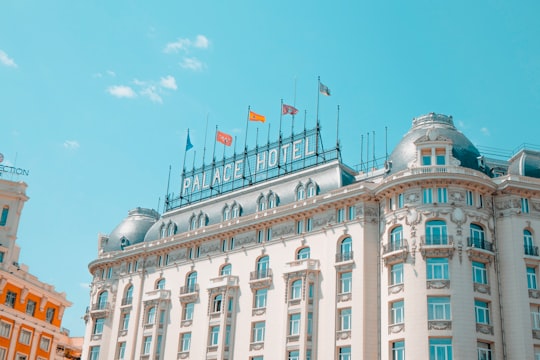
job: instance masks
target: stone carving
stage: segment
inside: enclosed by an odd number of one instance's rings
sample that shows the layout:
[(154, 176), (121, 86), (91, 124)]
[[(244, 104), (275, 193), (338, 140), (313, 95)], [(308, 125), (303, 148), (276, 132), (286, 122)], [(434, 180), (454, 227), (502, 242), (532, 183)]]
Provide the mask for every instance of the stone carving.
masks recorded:
[(283, 223), (276, 226), (272, 229), (272, 232), (275, 237), (280, 237), (286, 235), (293, 234), (295, 229), (295, 223), (293, 222), (285, 222), (287, 223)]
[(450, 215), (450, 217), (451, 221), (458, 225), (461, 225), (465, 223), (467, 219), (467, 216), (461, 208), (455, 207)]

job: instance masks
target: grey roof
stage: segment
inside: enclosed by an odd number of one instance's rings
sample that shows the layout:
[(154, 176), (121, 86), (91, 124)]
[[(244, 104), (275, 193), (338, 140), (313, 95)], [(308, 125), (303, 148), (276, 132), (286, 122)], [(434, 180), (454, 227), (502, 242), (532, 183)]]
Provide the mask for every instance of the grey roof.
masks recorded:
[(520, 151), (510, 159), (509, 164), (508, 172), (511, 174), (540, 178), (540, 152), (528, 149), (524, 149)]
[(103, 251), (114, 251), (121, 250), (126, 246), (142, 242), (147, 232), (154, 223), (158, 220), (160, 216), (155, 210), (138, 207), (128, 212), (128, 216), (110, 233), (108, 240), (103, 246)]
[(394, 149), (389, 158), (391, 165), (390, 173), (395, 173), (407, 169), (410, 163), (416, 159), (416, 147), (415, 142), (421, 138), (426, 137), (434, 139), (436, 137), (445, 138), (451, 141), (453, 146), (452, 155), (460, 161), (460, 166), (466, 167), (480, 171), (478, 160), (480, 154), (476, 147), (470, 142), (468, 138), (455, 128), (452, 116), (431, 113), (413, 119), (411, 129), (405, 134), (400, 142)]

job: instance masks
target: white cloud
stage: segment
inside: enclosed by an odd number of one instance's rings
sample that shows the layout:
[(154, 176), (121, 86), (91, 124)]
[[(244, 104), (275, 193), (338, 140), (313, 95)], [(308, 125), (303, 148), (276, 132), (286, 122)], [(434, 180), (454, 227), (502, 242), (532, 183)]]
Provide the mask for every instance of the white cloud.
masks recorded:
[(195, 47), (200, 48), (208, 48), (209, 44), (209, 40), (203, 35), (197, 35), (194, 45)]
[(201, 61), (196, 58), (187, 58), (186, 56), (180, 64), (181, 68), (189, 69), (195, 71), (200, 71), (203, 69), (204, 65)]
[(488, 128), (484, 127), (483, 127), (479, 130), (481, 131), (483, 135), (488, 136), (490, 136), (490, 132)]
[(117, 85), (113, 86), (110, 86), (107, 90), (108, 93), (116, 97), (121, 98), (132, 98), (136, 97), (136, 93), (135, 92), (131, 87), (122, 85)]
[(7, 55), (4, 51), (0, 50), (0, 63), (6, 66), (16, 68), (17, 66), (17, 65), (14, 60)]
[(68, 149), (69, 150), (77, 150), (80, 146), (80, 144), (75, 140), (66, 140), (63, 144), (64, 148)]
[(91, 287), (91, 284), (89, 283), (79, 283), (79, 286), (84, 289), (87, 289)]
[(163, 103), (163, 101), (161, 97), (157, 92), (158, 89), (156, 87), (152, 85), (147, 87), (142, 90), (141, 90), (140, 94), (149, 98), (152, 102), (159, 103)]
[(175, 41), (166, 44), (164, 51), (166, 53), (177, 53), (180, 51), (189, 51), (190, 48), (194, 48), (205, 49), (209, 47), (209, 42), (208, 38), (203, 35), (197, 35), (194, 41), (188, 38), (179, 38)]
[(165, 77), (162, 77), (160, 81), (160, 85), (164, 88), (175, 90), (177, 90), (177, 86), (176, 81), (174, 77), (170, 75), (169, 75)]
[(116, 75), (116, 73), (115, 72), (111, 70), (107, 70), (107, 74), (112, 77), (115, 77)]

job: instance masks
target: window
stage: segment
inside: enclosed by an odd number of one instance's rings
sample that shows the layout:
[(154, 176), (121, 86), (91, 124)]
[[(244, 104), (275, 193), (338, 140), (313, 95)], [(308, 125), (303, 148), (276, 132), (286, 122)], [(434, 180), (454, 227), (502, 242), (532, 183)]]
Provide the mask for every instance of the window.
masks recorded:
[(535, 290), (537, 289), (537, 283), (536, 268), (532, 267), (527, 267), (527, 279), (528, 289)]
[(0, 263), (3, 263), (4, 262), (4, 258), (5, 254), (4, 252), (0, 252)]
[(117, 356), (118, 360), (123, 360), (125, 359), (126, 343), (127, 342), (120, 342), (118, 345), (118, 349)]
[(220, 273), (221, 276), (231, 275), (232, 269), (232, 265), (230, 264), (226, 264), (222, 266)]
[(339, 317), (340, 323), (339, 330), (344, 331), (352, 330), (351, 329), (351, 308), (344, 308), (339, 310)]
[(98, 299), (97, 309), (102, 310), (106, 309), (107, 305), (108, 297), (108, 292), (106, 291), (104, 291), (99, 294)]
[(269, 257), (267, 256), (262, 256), (264, 257), (259, 258), (257, 262), (257, 278), (259, 279), (268, 277), (269, 273)]
[(105, 318), (97, 318), (95, 321), (93, 329), (93, 335), (98, 335), (103, 333), (103, 329), (105, 322)]
[(111, 279), (113, 274), (113, 269), (114, 268), (110, 267), (108, 268), (107, 269), (107, 279)]
[(188, 294), (189, 293), (197, 291), (196, 290), (197, 276), (197, 272), (195, 271), (193, 272), (191, 272), (187, 277), (186, 285)]
[(5, 302), (5, 305), (9, 307), (13, 308), (16, 302), (17, 293), (11, 291), (7, 291)]
[(524, 251), (525, 255), (527, 255), (538, 256), (538, 252), (534, 245), (532, 233), (528, 230), (526, 229), (524, 230), (523, 231), (523, 235)]
[(403, 263), (399, 263), (391, 266), (390, 275), (390, 285), (404, 284), (403, 283)]
[(212, 328), (211, 326), (210, 337), (210, 345), (213, 346), (218, 345), (219, 341), (219, 336), (220, 326), (213, 326)]
[(486, 302), (478, 300), (475, 300), (475, 306), (476, 322), (482, 324), (490, 324), (489, 309), (489, 304)]
[(540, 309), (536, 308), (534, 308), (538, 311), (531, 311), (532, 328), (535, 330), (540, 330)]
[(452, 349), (452, 344), (450, 338), (430, 338), (429, 341), (430, 356), (429, 360), (453, 360)]
[(389, 249), (387, 250), (391, 251), (395, 251), (401, 249), (403, 245), (403, 230), (402, 226), (398, 226), (398, 227), (393, 228), (390, 233)]
[(122, 330), (128, 330), (129, 322), (130, 318), (130, 314), (131, 313), (127, 312), (123, 314), (122, 319)]
[(195, 304), (193, 303), (187, 303), (184, 305), (183, 314), (183, 320), (191, 320), (193, 319), (194, 307)]
[(310, 249), (309, 247), (306, 247), (302, 248), (297, 252), (297, 257), (296, 255), (297, 260), (309, 259), (310, 257)]
[(472, 264), (473, 281), (474, 283), (483, 284), (488, 284), (487, 275), (486, 263), (477, 262), (473, 261)]
[(266, 231), (266, 239), (267, 241), (271, 241), (272, 239), (272, 228), (268, 228)]
[(273, 208), (277, 206), (277, 199), (275, 194), (271, 193), (268, 196), (268, 207), (269, 209)]
[(91, 348), (90, 346), (89, 356), (89, 360), (99, 360), (99, 358), (100, 346), (92, 346)]
[(337, 211), (337, 222), (340, 223), (344, 221), (345, 219), (345, 208), (339, 208)]
[(26, 305), (26, 314), (33, 316), (34, 316), (35, 312), (36, 304), (36, 302), (32, 300), (28, 300), (27, 304)]
[(128, 286), (125, 292), (125, 296), (124, 305), (127, 305), (132, 304), (133, 298), (133, 285), (128, 285)]
[(170, 236), (174, 235), (176, 226), (174, 225), (176, 224), (170, 223), (168, 226), (167, 231), (167, 235)]
[(298, 220), (296, 223), (296, 233), (299, 234), (303, 233), (304, 231), (304, 221), (302, 220)]
[(0, 226), (5, 226), (7, 222), (7, 219), (9, 211), (9, 206), (5, 206), (2, 208), (2, 212), (0, 218)]
[(306, 231), (308, 232), (312, 231), (313, 227), (313, 222), (312, 218), (307, 218), (306, 221)]
[(433, 202), (433, 192), (431, 188), (424, 188), (423, 191), (423, 203), (425, 204), (429, 204)]
[(232, 208), (232, 218), (236, 218), (240, 217), (240, 214), (241, 210), (239, 205), (238, 204), (234, 204)]
[(521, 209), (522, 213), (526, 214), (529, 213), (529, 202), (527, 198), (521, 198)]
[(448, 262), (448, 258), (427, 258), (427, 280), (449, 280)]
[(315, 196), (316, 194), (316, 187), (313, 183), (309, 183), (307, 186), (307, 197), (310, 198)]
[(265, 322), (263, 321), (261, 322), (257, 322), (253, 323), (252, 340), (252, 342), (256, 343), (260, 342), (264, 342), (265, 334)]
[(160, 325), (164, 325), (166, 320), (165, 318), (166, 314), (166, 311), (164, 310), (160, 310), (159, 315), (159, 323)]
[(392, 343), (392, 360), (405, 360), (405, 345), (404, 341), (397, 341)]
[(219, 312), (221, 312), (223, 299), (221, 294), (219, 294), (215, 296), (213, 300), (213, 306), (212, 310), (214, 313)]
[(483, 228), (479, 225), (475, 224), (471, 224), (470, 227), (470, 242), (469, 246), (471, 246), (479, 248), (485, 248), (485, 233)]
[(402, 301), (397, 301), (392, 303), (391, 304), (391, 324), (402, 324), (404, 321), (404, 302)]
[(440, 203), (447, 203), (447, 188), (437, 188), (437, 201)]
[(289, 335), (299, 335), (300, 333), (300, 313), (296, 313), (294, 314), (290, 314), (289, 319)]
[(426, 245), (447, 245), (448, 243), (447, 230), (446, 223), (441, 220), (433, 220), (426, 222)]
[(223, 217), (223, 221), (226, 221), (230, 219), (230, 210), (228, 206), (226, 206), (223, 210), (223, 214), (222, 215)]
[(466, 192), (466, 204), (469, 206), (473, 206), (474, 204), (474, 195), (472, 191), (468, 190)]
[(342, 347), (340, 348), (339, 349), (339, 355), (338, 359), (341, 360), (350, 360), (351, 358), (351, 348), (349, 347)]
[(302, 285), (302, 280), (300, 279), (293, 281), (291, 285), (291, 293), (290, 298), (291, 300), (300, 299), (301, 295)]
[(164, 238), (166, 233), (166, 230), (165, 225), (162, 225), (160, 229), (160, 238)]
[(148, 308), (146, 319), (146, 324), (153, 324), (155, 323), (156, 313), (156, 308), (155, 306)]
[(266, 210), (266, 201), (264, 197), (264, 196), (261, 195), (258, 200), (258, 211), (262, 211)]
[(151, 350), (151, 348), (152, 336), (145, 336), (143, 340), (143, 352), (142, 350), (143, 355), (147, 355), (150, 354)]
[(397, 198), (397, 202), (398, 208), (403, 208), (404, 206), (404, 194), (400, 193), (401, 194), (398, 194)]
[(190, 220), (190, 230), (193, 230), (197, 228), (197, 219), (195, 215), (193, 215)]
[(491, 360), (492, 358), (491, 344), (482, 342), (478, 342), (477, 345), (478, 356), (478, 360)]
[(428, 320), (451, 320), (450, 299), (449, 297), (428, 297)]
[(254, 308), (258, 309), (267, 307), (266, 306), (267, 296), (267, 289), (259, 289), (255, 291), (254, 300)]
[(297, 350), (293, 350), (288, 352), (288, 360), (298, 360), (300, 359), (299, 355), (299, 351)]
[(181, 352), (189, 352), (190, 348), (191, 340), (191, 332), (187, 332), (189, 333), (183, 333), (181, 336)]
[(32, 332), (24, 329), (21, 329), (19, 337), (19, 343), (27, 345), (29, 345), (31, 341), (32, 336)]
[(355, 219), (356, 215), (356, 207), (352, 206), (349, 206), (348, 209), (348, 220), (350, 221)]
[(339, 293), (342, 294), (349, 293), (351, 292), (352, 282), (352, 272), (344, 272), (339, 274), (339, 286), (340, 284)]
[(200, 214), (198, 220), (198, 227), (201, 228), (205, 226), (207, 222), (207, 219), (205, 214)]
[(422, 165), (425, 166), (429, 166), (432, 164), (431, 157), (431, 149), (423, 149), (421, 152), (421, 157)]
[(445, 153), (445, 149), (441, 148), (436, 148), (435, 151), (436, 165), (440, 165), (438, 166), (445, 165), (446, 163)]
[(159, 279), (156, 283), (156, 289), (163, 290), (165, 287), (165, 279), (163, 278), (161, 279)]
[(345, 261), (353, 259), (352, 258), (352, 240), (349, 236), (341, 241), (340, 248), (341, 261)]
[(297, 189), (296, 193), (297, 197), (297, 200), (304, 200), (305, 198), (305, 191), (304, 187), (300, 185)]
[(1, 321), (0, 322), (0, 337), (6, 338), (10, 338), (11, 328), (11, 324), (7, 322)]

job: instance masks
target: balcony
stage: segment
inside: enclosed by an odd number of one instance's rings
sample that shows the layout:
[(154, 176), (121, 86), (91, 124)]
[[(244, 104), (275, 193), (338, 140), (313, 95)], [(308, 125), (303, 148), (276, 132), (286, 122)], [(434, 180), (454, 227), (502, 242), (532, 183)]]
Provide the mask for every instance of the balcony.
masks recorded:
[(228, 275), (225, 275), (210, 279), (210, 284), (207, 288), (221, 288), (234, 287), (238, 287), (239, 281), (238, 276)]
[(195, 302), (198, 299), (199, 295), (199, 284), (194, 284), (192, 285), (186, 286), (182, 286), (180, 289), (179, 298), (180, 302), (185, 303)]
[(524, 245), (524, 254), (530, 256), (539, 256), (538, 246), (526, 245)]
[(313, 259), (300, 259), (302, 260), (298, 260), (286, 263), (286, 267), (285, 272), (289, 273), (290, 272), (315, 272), (319, 271), (319, 260)]
[(132, 297), (126, 297), (122, 299), (121, 304), (122, 307), (126, 307), (132, 305), (133, 299)]
[(256, 289), (254, 290), (271, 287), (272, 282), (272, 278), (273, 274), (271, 269), (264, 269), (262, 270), (252, 271), (250, 274), (250, 281), (249, 281), (251, 289)]
[(110, 311), (111, 306), (109, 302), (105, 303), (98, 303), (92, 304), (91, 308), (90, 308), (89, 312), (92, 318), (99, 318), (106, 317)]
[(401, 240), (403, 241), (391, 242), (383, 246), (383, 253), (382, 257), (384, 261), (385, 265), (389, 265), (401, 262), (404, 262), (407, 258), (409, 252), (408, 247), (408, 243), (406, 239)]
[(452, 258), (453, 254), (455, 250), (452, 236), (422, 236), (420, 246), (420, 252), (424, 258), (429, 257), (445, 257)]
[(353, 261), (354, 259), (353, 255), (353, 251), (347, 251), (349, 252), (337, 253), (336, 256), (336, 263), (339, 263)]
[(485, 262), (485, 261), (489, 262), (493, 259), (494, 255), (494, 247), (492, 243), (482, 239), (467, 237), (467, 252), (470, 259), (473, 260), (473, 259)]
[(171, 290), (157, 289), (146, 292), (143, 298), (143, 302), (147, 303), (149, 302), (153, 302), (158, 303), (161, 301), (168, 301), (170, 300)]

